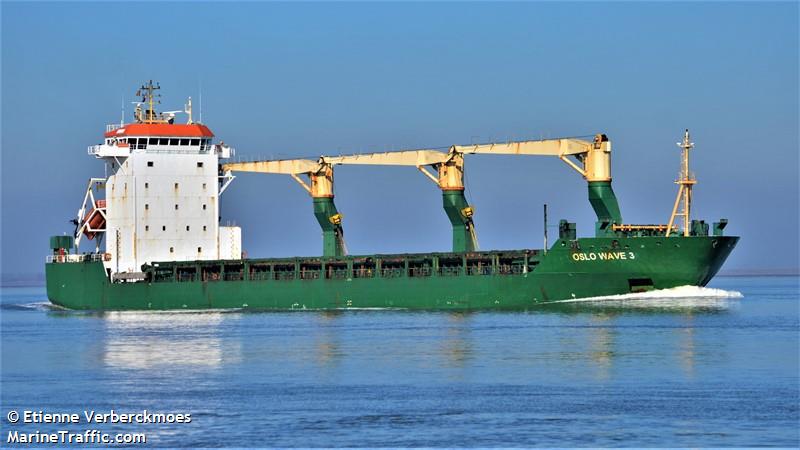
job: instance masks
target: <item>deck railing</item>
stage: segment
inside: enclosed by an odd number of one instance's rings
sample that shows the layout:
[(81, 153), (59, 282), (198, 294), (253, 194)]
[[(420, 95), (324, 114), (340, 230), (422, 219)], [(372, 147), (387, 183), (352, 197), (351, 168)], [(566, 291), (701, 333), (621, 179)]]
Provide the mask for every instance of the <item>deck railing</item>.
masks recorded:
[[(139, 150), (146, 150), (147, 153), (164, 154), (202, 154), (214, 151), (222, 155), (224, 149), (217, 144), (211, 144), (192, 146), (185, 148), (168, 148), (172, 146), (166, 146), (142, 144), (131, 144), (126, 147), (115, 147), (104, 144), (100, 144), (88, 146), (88, 155), (96, 155), (119, 149), (120, 151)], [(224, 147), (229, 150), (231, 156), (235, 155), (235, 149), (232, 147)]]
[(103, 254), (99, 253), (94, 253), (90, 254), (76, 254), (54, 255), (47, 255), (46, 260), (47, 263), (70, 263), (93, 262), (99, 262), (103, 261)]

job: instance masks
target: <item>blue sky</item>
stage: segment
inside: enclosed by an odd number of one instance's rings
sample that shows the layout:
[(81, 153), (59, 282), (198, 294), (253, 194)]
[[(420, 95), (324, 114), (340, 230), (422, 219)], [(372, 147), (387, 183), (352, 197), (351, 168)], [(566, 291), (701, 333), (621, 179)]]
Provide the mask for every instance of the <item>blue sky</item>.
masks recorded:
[[(88, 177), (102, 174), (102, 165), (86, 154), (86, 146), (100, 142), (105, 124), (119, 121), (121, 98), (130, 103), (137, 86), (151, 77), (162, 83), (163, 109), (180, 109), (186, 97), (203, 93), (203, 121), (241, 156), (288, 157), (435, 146), (482, 141), (608, 133), (612, 141), (614, 184), (626, 223), (666, 223), (674, 199), (679, 160), (678, 142), (685, 127), (691, 129), (696, 146), (691, 161), (698, 178), (694, 206), (696, 218), (731, 220), (726, 232), (744, 237), (725, 267), (730, 270), (798, 268), (798, 3), (769, 3), (299, 3), (2, 3), (2, 273), (42, 273), (48, 236), (68, 231)], [(474, 204), (481, 248), (540, 248), (542, 239), (541, 203), (550, 204), (550, 218), (577, 221), (579, 235), (592, 234), (594, 217), (586, 196), (585, 182), (557, 159), (476, 156), (467, 158), (468, 199)], [(450, 232), (438, 189), (413, 168), (344, 167), (336, 169), (336, 204), (345, 217), (346, 240), (351, 253), (441, 251), (449, 249)], [(243, 226), (244, 247), (252, 257), (320, 254), (321, 240), (309, 197), (288, 176), (241, 175), (222, 197), (223, 219)]]

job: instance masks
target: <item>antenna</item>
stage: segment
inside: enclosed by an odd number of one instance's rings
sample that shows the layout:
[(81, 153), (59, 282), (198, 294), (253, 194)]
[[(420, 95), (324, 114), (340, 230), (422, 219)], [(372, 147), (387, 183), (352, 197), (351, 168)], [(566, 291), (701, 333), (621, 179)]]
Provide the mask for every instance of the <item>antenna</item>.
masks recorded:
[(543, 206), (544, 233), (544, 248), (543, 252), (546, 256), (547, 253), (548, 247), (548, 229), (547, 231), (548, 225), (548, 210), (546, 202)]
[(120, 126), (121, 128), (124, 124), (125, 111), (125, 107), (124, 92), (122, 95), (121, 110), (121, 115)]
[(148, 103), (147, 117), (146, 122), (151, 123), (157, 122), (157, 120), (154, 108), (154, 104), (160, 104), (160, 94), (155, 93), (156, 90), (160, 90), (160, 85), (157, 81), (154, 86), (152, 79), (147, 84), (143, 84), (137, 91), (136, 95), (142, 98), (141, 103)]
[(184, 107), (184, 112), (188, 115), (188, 119), (187, 124), (193, 124), (192, 111), (192, 101), (191, 97), (188, 98), (188, 102)]

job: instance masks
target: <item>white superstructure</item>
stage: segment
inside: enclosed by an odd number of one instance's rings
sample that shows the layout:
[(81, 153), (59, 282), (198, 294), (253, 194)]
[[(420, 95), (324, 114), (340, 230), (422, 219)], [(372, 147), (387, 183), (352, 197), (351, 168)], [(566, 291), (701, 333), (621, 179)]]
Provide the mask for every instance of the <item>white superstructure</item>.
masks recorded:
[[(143, 264), (161, 261), (241, 259), (241, 231), (239, 227), (220, 225), (219, 198), (233, 177), (218, 174), (219, 161), (232, 157), (233, 149), (221, 143), (215, 143), (213, 133), (204, 125), (191, 121), (191, 98), (186, 109), (189, 119), (186, 124), (174, 124), (174, 114), (157, 114), (153, 109), (155, 86), (151, 83), (142, 87), (143, 102), (149, 102), (149, 109), (144, 111), (137, 105), (135, 123), (107, 126), (104, 143), (89, 147), (88, 153), (104, 161), (108, 177), (102, 182), (90, 183), (84, 204), (78, 214), (77, 245), (83, 235), (96, 239), (105, 241), (104, 262), (107, 272), (119, 279), (136, 278)], [(105, 201), (94, 199), (97, 188), (105, 190)]]

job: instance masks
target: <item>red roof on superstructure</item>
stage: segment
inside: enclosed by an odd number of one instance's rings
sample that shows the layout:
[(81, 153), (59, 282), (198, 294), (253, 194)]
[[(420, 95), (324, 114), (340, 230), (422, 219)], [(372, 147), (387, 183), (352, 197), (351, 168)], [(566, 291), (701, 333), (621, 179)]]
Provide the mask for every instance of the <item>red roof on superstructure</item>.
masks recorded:
[(207, 126), (200, 124), (179, 124), (157, 123), (131, 123), (114, 130), (105, 133), (105, 137), (145, 136), (196, 137), (213, 137), (214, 135)]

